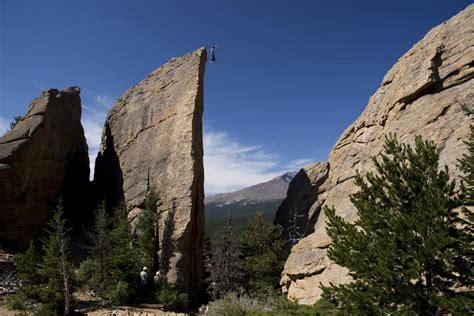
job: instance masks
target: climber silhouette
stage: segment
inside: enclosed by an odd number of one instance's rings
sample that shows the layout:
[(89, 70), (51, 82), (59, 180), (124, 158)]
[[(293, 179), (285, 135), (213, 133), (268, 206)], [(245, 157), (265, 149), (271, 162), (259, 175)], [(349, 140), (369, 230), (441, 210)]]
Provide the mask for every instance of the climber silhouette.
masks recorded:
[(211, 57), (210, 61), (211, 65), (213, 62), (214, 64), (216, 60), (215, 55), (215, 49), (217, 46), (217, 44), (216, 44), (211, 48), (210, 53)]

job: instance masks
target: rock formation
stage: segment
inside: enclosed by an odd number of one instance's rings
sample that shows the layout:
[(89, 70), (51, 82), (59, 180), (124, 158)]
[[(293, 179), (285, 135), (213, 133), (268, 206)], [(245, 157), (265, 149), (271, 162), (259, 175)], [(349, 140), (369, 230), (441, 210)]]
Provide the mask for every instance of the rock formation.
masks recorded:
[[(203, 266), (202, 261), (202, 247), (204, 219), (204, 182), (202, 128), (204, 71), (207, 53), (203, 47), (182, 57), (172, 59), (166, 64), (157, 69), (119, 98), (108, 114), (103, 132), (101, 147), (96, 161), (94, 185), (109, 207), (117, 206), (121, 202), (125, 202), (130, 222), (140, 214), (148, 189), (153, 187), (161, 199), (159, 233), (160, 249), (163, 249), (163, 241), (169, 243), (174, 250), (170, 260), (169, 272), (166, 277), (169, 283), (189, 293), (192, 300), (202, 291)], [(165, 225), (166, 219), (171, 219), (171, 225)]]
[(274, 224), (283, 225), (285, 240), (291, 241), (287, 245), (293, 245), (296, 241), (313, 232), (316, 212), (319, 206), (313, 203), (317, 201), (320, 194), (324, 193), (325, 189), (322, 185), (326, 179), (329, 171), (327, 163), (319, 162), (301, 169), (296, 175), (288, 187), (287, 196), (282, 202), (275, 215)]
[(370, 158), (381, 151), (385, 134), (394, 133), (404, 142), (413, 144), (415, 135), (419, 134), (425, 139), (433, 140), (440, 150), (440, 165), (448, 165), (452, 176), (458, 177), (457, 160), (467, 150), (463, 142), (467, 139), (472, 118), (467, 116), (463, 111), (462, 106), (474, 106), (474, 6), (471, 5), (462, 12), (432, 30), (400, 59), (386, 75), (377, 91), (370, 99), (366, 108), (358, 119), (346, 129), (333, 148), (329, 158), (329, 172), (326, 180), (315, 191), (325, 191), (319, 195), (311, 208), (317, 218), (313, 232), (293, 247), (282, 274), (281, 285), (289, 298), (304, 304), (311, 304), (320, 298), (321, 292), (319, 284), (339, 284), (350, 280), (346, 269), (331, 262), (327, 256), (327, 249), (332, 242), (326, 232), (326, 218), (324, 212), (320, 212), (323, 206), (334, 206), (338, 215), (343, 216), (346, 220), (355, 221), (356, 211), (348, 196), (358, 190), (352, 181), (357, 171), (364, 172), (375, 169)]
[(13, 129), (0, 138), (0, 246), (8, 248), (23, 248), (27, 246), (30, 240), (39, 236), (42, 232), (61, 196), (63, 197), (65, 214), (72, 221), (82, 216), (80, 206), (89, 182), (89, 167), (88, 150), (81, 122), (81, 101), (79, 95), (80, 91), (79, 87), (72, 87), (61, 91), (54, 89), (47, 90), (30, 104), (28, 112), (16, 125)]

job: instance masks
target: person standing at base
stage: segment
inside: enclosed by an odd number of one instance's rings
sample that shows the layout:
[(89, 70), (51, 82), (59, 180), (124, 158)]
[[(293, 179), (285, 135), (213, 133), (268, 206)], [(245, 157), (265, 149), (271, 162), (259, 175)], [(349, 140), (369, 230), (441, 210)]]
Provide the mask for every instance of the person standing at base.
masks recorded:
[(154, 277), (154, 281), (155, 285), (158, 285), (160, 281), (161, 277), (161, 274), (159, 270), (158, 270), (155, 275)]
[(142, 271), (140, 273), (141, 284), (144, 285), (146, 285), (147, 281), (147, 267), (143, 267)]

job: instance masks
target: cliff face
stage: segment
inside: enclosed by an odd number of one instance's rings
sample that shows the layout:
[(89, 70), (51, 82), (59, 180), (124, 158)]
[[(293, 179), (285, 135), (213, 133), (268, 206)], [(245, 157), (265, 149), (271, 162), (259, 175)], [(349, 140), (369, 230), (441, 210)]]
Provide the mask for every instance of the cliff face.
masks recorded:
[(127, 209), (129, 220), (133, 222), (136, 217), (141, 211), (148, 187), (154, 187), (163, 204), (159, 207), (160, 218), (159, 231), (160, 249), (163, 249), (163, 239), (173, 250), (169, 265), (169, 272), (166, 276), (169, 283), (189, 293), (193, 299), (202, 291), (203, 268), (202, 263), (202, 247), (204, 219), (204, 182), (202, 128), (204, 71), (206, 59), (206, 50), (202, 48), (182, 57), (173, 59), (151, 73), (143, 80), (120, 97), (108, 114), (103, 132), (101, 147), (96, 162), (94, 183), (101, 198), (105, 198), (108, 206), (113, 207), (124, 201)]
[(84, 216), (80, 207), (89, 182), (89, 167), (88, 150), (81, 122), (81, 101), (79, 96), (80, 88), (72, 87), (61, 91), (54, 89), (47, 90), (30, 104), (27, 114), (19, 121), (15, 127), (0, 139), (0, 245), (9, 248), (23, 248), (28, 246), (29, 240), (36, 238), (41, 234), (53, 211), (56, 207), (59, 199), (62, 195), (65, 206), (65, 216), (73, 222)]
[(326, 180), (318, 187), (325, 188), (310, 208), (317, 218), (314, 227), (314, 232), (294, 246), (284, 268), (281, 281), (282, 288), (289, 298), (304, 304), (314, 303), (322, 295), (318, 284), (339, 284), (350, 280), (345, 269), (331, 262), (327, 256), (327, 249), (332, 242), (326, 232), (326, 216), (321, 210), (323, 206), (334, 206), (338, 214), (350, 221), (356, 220), (356, 210), (349, 200), (349, 195), (358, 191), (353, 181), (357, 169), (363, 173), (375, 169), (370, 158), (381, 151), (385, 135), (395, 133), (404, 142), (413, 144), (415, 135), (419, 134), (425, 139), (433, 140), (440, 150), (440, 165), (448, 165), (452, 176), (459, 177), (459, 171), (456, 166), (458, 160), (467, 149), (463, 142), (469, 136), (469, 126), (473, 120), (463, 112), (462, 106), (474, 106), (474, 6), (473, 4), (454, 17), (433, 29), (400, 59), (386, 75), (377, 91), (370, 99), (366, 108), (359, 118), (345, 131), (334, 146), (329, 159), (329, 172)]

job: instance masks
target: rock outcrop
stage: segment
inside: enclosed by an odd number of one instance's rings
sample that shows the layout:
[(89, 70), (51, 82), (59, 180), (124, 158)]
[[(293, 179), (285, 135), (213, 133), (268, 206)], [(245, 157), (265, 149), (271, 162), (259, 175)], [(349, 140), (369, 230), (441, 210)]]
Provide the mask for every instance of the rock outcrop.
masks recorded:
[(159, 235), (160, 245), (159, 249), (163, 249), (163, 242), (167, 243), (167, 249), (173, 249), (169, 264), (169, 271), (166, 276), (168, 282), (183, 291), (187, 291), (192, 299), (203, 293), (202, 288), (203, 269), (202, 258), (202, 247), (204, 220), (204, 180), (202, 130), (204, 72), (207, 53), (203, 47), (180, 58), (174, 58), (154, 71), (119, 98), (108, 114), (103, 132), (101, 147), (96, 161), (94, 185), (109, 207), (116, 206), (120, 203), (125, 202), (130, 222), (140, 214), (148, 189), (153, 187), (163, 203), (158, 208), (160, 214)]
[(47, 90), (30, 104), (28, 112), (16, 125), (13, 129), (0, 138), (0, 246), (7, 248), (23, 248), (28, 246), (29, 240), (37, 237), (41, 234), (53, 211), (57, 206), (59, 198), (63, 197), (65, 216), (73, 221), (84, 216), (79, 206), (84, 199), (89, 181), (89, 167), (88, 150), (81, 122), (81, 111), (80, 88), (72, 87), (61, 91), (54, 89)]
[(375, 169), (370, 158), (381, 151), (385, 134), (394, 133), (404, 142), (413, 144), (415, 135), (419, 134), (425, 139), (433, 140), (440, 150), (440, 165), (448, 165), (452, 176), (459, 177), (459, 171), (456, 166), (457, 160), (467, 150), (463, 141), (467, 139), (472, 118), (463, 113), (463, 106), (474, 106), (474, 5), (471, 5), (462, 12), (432, 30), (400, 59), (386, 75), (376, 93), (371, 97), (365, 110), (355, 122), (347, 128), (335, 145), (329, 157), (329, 172), (326, 180), (319, 186), (325, 190), (318, 196), (311, 209), (317, 217), (313, 232), (293, 247), (282, 274), (281, 285), (289, 298), (304, 304), (314, 303), (321, 295), (319, 284), (339, 284), (350, 280), (346, 269), (331, 262), (327, 256), (327, 249), (332, 242), (326, 232), (326, 218), (321, 206), (334, 206), (338, 215), (343, 216), (346, 220), (355, 221), (357, 213), (349, 198), (350, 194), (355, 193), (358, 189), (352, 182), (357, 170), (364, 173)]
[(303, 168), (297, 174), (288, 187), (286, 198), (282, 202), (275, 215), (274, 224), (278, 224), (283, 227), (285, 240), (291, 241), (287, 245), (292, 245), (298, 240), (313, 232), (316, 212), (318, 208), (318, 204), (313, 204), (318, 200), (318, 196), (325, 192), (325, 187), (322, 185), (326, 179), (329, 171), (328, 163), (319, 162)]

